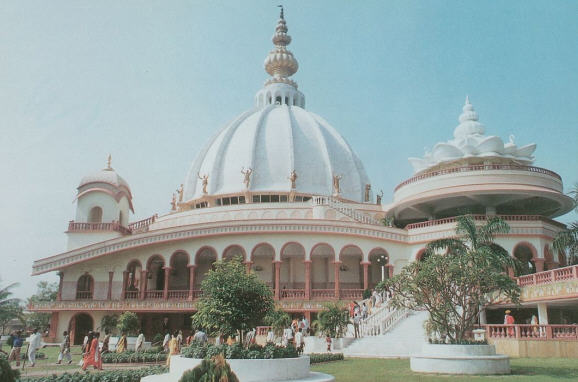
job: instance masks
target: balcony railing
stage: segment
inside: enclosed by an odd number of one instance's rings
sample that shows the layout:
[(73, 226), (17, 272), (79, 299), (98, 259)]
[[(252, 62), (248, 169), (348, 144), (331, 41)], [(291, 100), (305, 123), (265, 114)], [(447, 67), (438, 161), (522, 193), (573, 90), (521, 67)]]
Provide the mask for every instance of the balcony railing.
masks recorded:
[(556, 282), (570, 280), (574, 279), (578, 279), (578, 265), (573, 265), (575, 266), (570, 266), (532, 274), (521, 276), (517, 278), (517, 282), (519, 286), (541, 285)]
[(312, 289), (311, 292), (311, 298), (334, 298), (335, 296), (335, 290), (333, 289)]
[(146, 219), (145, 219), (135, 222), (129, 224), (128, 227), (129, 230), (134, 233), (140, 232), (144, 232), (148, 231), (149, 226), (155, 222), (158, 216), (157, 214), (156, 214)]
[(578, 341), (578, 325), (482, 325), (486, 330), (486, 337), (494, 339), (523, 340), (573, 340)]
[(130, 235), (132, 231), (128, 228), (123, 226), (118, 222), (102, 223), (86, 223), (70, 221), (68, 228), (68, 232), (81, 232), (104, 231), (115, 231), (120, 233), (124, 235)]
[(139, 297), (139, 291), (125, 291), (125, 299), (138, 299)]
[(363, 295), (363, 289), (343, 289), (341, 290), (340, 291), (340, 297), (343, 299), (347, 299), (358, 300), (362, 299)]
[(282, 299), (304, 299), (305, 297), (305, 290), (303, 289), (282, 289), (280, 295)]
[(145, 292), (145, 298), (150, 299), (162, 299), (164, 296), (164, 291), (162, 290), (149, 290)]
[(189, 292), (188, 290), (169, 290), (168, 293), (168, 298), (171, 299), (184, 299), (188, 298)]
[[(563, 228), (567, 227), (562, 223), (558, 222), (539, 215), (495, 215), (507, 221), (543, 221)], [(447, 224), (455, 223), (457, 221), (457, 217), (449, 217), (445, 218), (409, 224), (404, 227), (408, 230)], [(489, 215), (482, 215), (478, 214), (476, 215), (470, 215), (477, 221), (486, 221)]]
[(202, 290), (198, 289), (194, 289), (192, 293), (193, 300), (194, 299), (200, 298), (204, 295), (203, 294)]
[(417, 182), (421, 180), (443, 175), (466, 172), (479, 171), (502, 170), (508, 170), (525, 171), (543, 174), (551, 176), (561, 181), (561, 176), (552, 171), (542, 168), (530, 166), (512, 165), (503, 165), (497, 164), (485, 165), (473, 165), (461, 167), (456, 167), (423, 173), (410, 178), (401, 183), (395, 188), (394, 192), (406, 185)]
[(93, 297), (93, 292), (91, 291), (77, 291), (76, 294), (76, 298), (77, 300), (81, 300), (92, 299)]

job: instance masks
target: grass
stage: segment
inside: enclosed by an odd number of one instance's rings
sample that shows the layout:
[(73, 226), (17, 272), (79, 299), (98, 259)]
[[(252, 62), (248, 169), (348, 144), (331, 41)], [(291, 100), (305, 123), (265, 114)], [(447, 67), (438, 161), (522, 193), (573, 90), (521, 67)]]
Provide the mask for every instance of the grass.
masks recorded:
[(411, 371), (408, 359), (363, 359), (349, 358), (344, 361), (330, 362), (311, 366), (311, 370), (326, 373), (335, 376), (337, 382), (357, 382), (361, 381), (368, 382), (396, 381), (411, 382), (439, 382), (443, 381), (460, 382), (467, 382), (487, 381), (498, 382), (505, 381), (509, 382), (520, 381), (528, 382), (549, 381), (567, 381), (578, 380), (578, 359), (546, 358), (515, 358), (511, 359), (512, 374), (504, 376), (461, 376), (418, 374)]

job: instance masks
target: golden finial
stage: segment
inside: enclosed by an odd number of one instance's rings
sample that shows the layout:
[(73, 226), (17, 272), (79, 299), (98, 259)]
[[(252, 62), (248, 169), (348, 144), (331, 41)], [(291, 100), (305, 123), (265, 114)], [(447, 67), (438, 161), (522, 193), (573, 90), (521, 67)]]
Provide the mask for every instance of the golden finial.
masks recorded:
[(107, 160), (107, 166), (106, 170), (113, 170), (113, 168), (111, 166), (111, 161), (112, 159), (111, 154), (109, 154)]
[(280, 9), (280, 18), (283, 19), (284, 19), (284, 10), (283, 5), (278, 5), (278, 6)]

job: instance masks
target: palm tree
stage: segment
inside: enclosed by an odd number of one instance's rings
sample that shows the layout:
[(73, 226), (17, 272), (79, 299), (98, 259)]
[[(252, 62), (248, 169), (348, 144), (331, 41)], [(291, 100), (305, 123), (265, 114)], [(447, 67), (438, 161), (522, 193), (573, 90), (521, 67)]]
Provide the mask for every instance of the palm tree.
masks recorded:
[(18, 283), (12, 283), (5, 287), (1, 288), (0, 289), (0, 311), (4, 310), (5, 309), (15, 303), (19, 302), (19, 299), (15, 298), (11, 298), (12, 292), (9, 290), (18, 285)]
[[(553, 241), (553, 247), (557, 252), (566, 253), (568, 266), (578, 264), (578, 221), (570, 223), (570, 224), (567, 230), (560, 232)], [(573, 196), (575, 205), (575, 211), (578, 212), (578, 182), (569, 193), (569, 194)]]

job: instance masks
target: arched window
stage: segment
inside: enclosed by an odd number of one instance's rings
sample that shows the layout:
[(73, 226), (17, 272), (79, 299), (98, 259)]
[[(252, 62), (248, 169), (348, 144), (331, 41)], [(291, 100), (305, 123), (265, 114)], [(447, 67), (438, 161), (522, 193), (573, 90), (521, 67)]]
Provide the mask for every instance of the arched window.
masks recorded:
[(282, 97), (280, 96), (276, 96), (275, 99), (275, 104), (277, 105), (281, 105), (282, 103)]
[(97, 207), (94, 207), (90, 210), (88, 222), (91, 223), (102, 223), (102, 217), (103, 213), (101, 207), (95, 206)]
[(92, 276), (87, 273), (79, 278), (77, 282), (76, 299), (93, 299), (93, 290), (94, 284)]
[(513, 253), (515, 258), (519, 260), (520, 267), (516, 271), (516, 276), (519, 276), (536, 273), (535, 265), (533, 261), (534, 255), (533, 247), (525, 243), (519, 243), (514, 249)]

